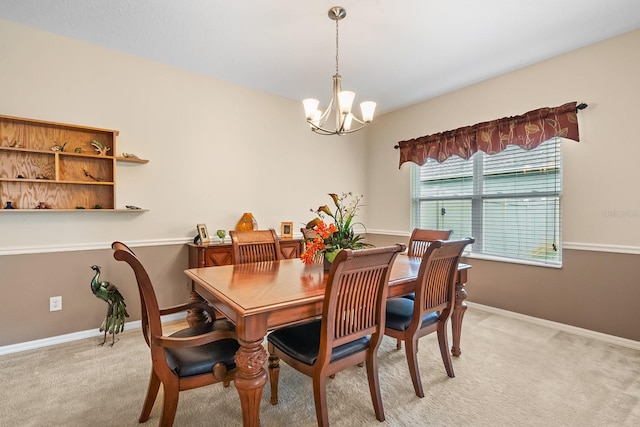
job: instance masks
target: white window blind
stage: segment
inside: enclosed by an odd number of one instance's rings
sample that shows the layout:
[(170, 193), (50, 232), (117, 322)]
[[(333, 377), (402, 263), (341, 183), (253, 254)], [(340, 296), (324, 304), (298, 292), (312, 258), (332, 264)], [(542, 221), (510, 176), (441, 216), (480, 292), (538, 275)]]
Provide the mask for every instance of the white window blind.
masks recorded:
[(503, 258), (538, 262), (555, 265), (561, 265), (560, 208), (560, 198), (562, 187), (560, 138), (551, 138), (529, 152), (513, 145), (493, 156), (478, 151), (468, 161), (455, 156), (442, 163), (429, 159), (423, 167), (414, 166), (412, 188), (412, 207), (413, 227), (453, 230), (452, 238), (474, 237), (476, 241), (471, 248), (471, 252)]

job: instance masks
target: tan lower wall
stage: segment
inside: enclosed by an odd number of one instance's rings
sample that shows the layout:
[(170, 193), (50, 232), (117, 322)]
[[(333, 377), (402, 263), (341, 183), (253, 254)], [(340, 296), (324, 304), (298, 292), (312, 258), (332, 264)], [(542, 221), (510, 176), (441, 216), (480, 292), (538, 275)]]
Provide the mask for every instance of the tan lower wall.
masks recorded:
[[(472, 265), (467, 286), (469, 301), (629, 339), (640, 341), (640, 311), (637, 306), (640, 296), (637, 279), (640, 275), (639, 255), (573, 250), (564, 250), (563, 269), (555, 269), (473, 259), (465, 260)], [(100, 250), (22, 255), (0, 256), (0, 346), (13, 344), (98, 328), (106, 312), (106, 304), (93, 296), (89, 286), (94, 273), (89, 267), (95, 263), (103, 267), (102, 279), (113, 282), (124, 295), (132, 321), (140, 318), (140, 307), (134, 276), (127, 264), (114, 261), (111, 249)], [(186, 245), (133, 248), (147, 269), (155, 288), (160, 305), (165, 306), (187, 301), (189, 294), (189, 283), (182, 271), (187, 268), (188, 258)], [(408, 241), (408, 237), (387, 236), (369, 234), (366, 240), (378, 246)], [(49, 312), (49, 296), (63, 296), (63, 311)]]
[[(140, 305), (136, 282), (132, 271), (126, 263), (114, 260), (111, 249), (100, 250), (0, 256), (0, 346), (13, 344), (98, 328), (106, 314), (107, 305), (92, 294), (90, 284), (94, 274), (90, 267), (94, 264), (102, 266), (102, 279), (114, 283), (123, 295), (130, 315), (129, 321), (140, 319)], [(159, 303), (164, 306), (185, 302), (189, 295), (188, 280), (182, 271), (188, 267), (187, 245), (170, 245), (166, 246), (132, 248), (145, 266), (154, 285)], [(62, 296), (62, 311), (49, 312), (49, 300), (50, 296)]]
[[(637, 305), (640, 300), (640, 287), (637, 282), (640, 275), (640, 255), (564, 249), (563, 254), (563, 265), (561, 269), (531, 266), (469, 258), (464, 261), (472, 265), (467, 286), (469, 301), (527, 315), (633, 340), (640, 341), (640, 310)], [(368, 234), (367, 241), (377, 246), (409, 241), (408, 237)]]

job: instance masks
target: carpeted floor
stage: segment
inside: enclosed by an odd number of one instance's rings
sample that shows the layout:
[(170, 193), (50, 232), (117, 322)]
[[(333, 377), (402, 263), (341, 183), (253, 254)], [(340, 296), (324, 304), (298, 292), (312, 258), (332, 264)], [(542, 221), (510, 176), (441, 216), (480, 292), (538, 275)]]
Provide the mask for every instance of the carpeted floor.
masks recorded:
[[(333, 426), (634, 426), (640, 425), (640, 351), (629, 349), (470, 308), (465, 317), (462, 338), (462, 357), (453, 359), (456, 378), (447, 377), (440, 358), (435, 333), (420, 340), (419, 360), (425, 396), (422, 400), (415, 396), (408, 373), (404, 351), (395, 351), (395, 341), (385, 337), (379, 352), (380, 377), (386, 420), (383, 424), (376, 421), (368, 391), (365, 369), (356, 367), (338, 374), (327, 388), (330, 421)], [(97, 346), (98, 339), (90, 339), (0, 357), (1, 386), (0, 391), (0, 426), (93, 426), (135, 426), (146, 390), (150, 365), (149, 351), (138, 329), (123, 332), (114, 348)], [(233, 385), (226, 389), (218, 385), (182, 392), (174, 426), (241, 426), (241, 414), (238, 396)], [(281, 363), (279, 406), (270, 406), (268, 384), (262, 397), (261, 422), (263, 426), (316, 426), (311, 380)], [(160, 396), (146, 425), (157, 425), (162, 402)]]

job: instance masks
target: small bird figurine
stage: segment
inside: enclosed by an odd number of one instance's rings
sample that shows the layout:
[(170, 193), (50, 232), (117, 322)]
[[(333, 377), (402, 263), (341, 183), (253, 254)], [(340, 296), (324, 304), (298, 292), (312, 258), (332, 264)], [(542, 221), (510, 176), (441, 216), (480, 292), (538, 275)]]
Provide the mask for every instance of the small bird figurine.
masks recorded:
[(126, 305), (123, 297), (115, 285), (107, 281), (100, 281), (101, 268), (97, 264), (90, 267), (96, 272), (91, 282), (91, 289), (94, 295), (108, 304), (107, 315), (100, 328), (100, 332), (104, 332), (104, 337), (103, 341), (100, 345), (104, 345), (106, 341), (106, 337), (107, 333), (112, 334), (112, 342), (109, 346), (113, 346), (115, 342), (115, 335), (124, 330), (125, 318), (129, 316), (126, 310)]

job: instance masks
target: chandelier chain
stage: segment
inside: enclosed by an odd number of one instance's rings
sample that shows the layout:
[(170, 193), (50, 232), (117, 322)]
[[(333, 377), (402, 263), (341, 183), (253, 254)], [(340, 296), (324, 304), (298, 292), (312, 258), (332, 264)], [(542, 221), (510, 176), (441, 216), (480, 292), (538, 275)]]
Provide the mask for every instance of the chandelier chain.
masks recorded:
[(339, 74), (338, 63), (339, 65), (339, 32), (338, 28), (339, 26), (338, 24), (339, 20), (337, 19), (335, 20), (336, 24), (336, 74)]

